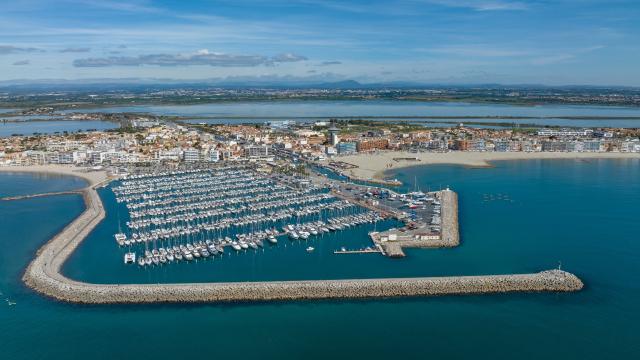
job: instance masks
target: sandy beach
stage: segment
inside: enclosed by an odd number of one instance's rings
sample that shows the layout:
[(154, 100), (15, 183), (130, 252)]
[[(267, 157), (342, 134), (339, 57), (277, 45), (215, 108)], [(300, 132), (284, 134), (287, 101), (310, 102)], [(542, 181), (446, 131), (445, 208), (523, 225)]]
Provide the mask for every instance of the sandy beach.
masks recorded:
[[(488, 167), (492, 161), (539, 159), (640, 159), (640, 153), (590, 153), (536, 152), (532, 153), (520, 152), (457, 152), (437, 153), (433, 152), (419, 153), (413, 153), (398, 151), (390, 151), (368, 154), (360, 154), (337, 157), (335, 160), (357, 165), (357, 168), (345, 170), (346, 174), (362, 179), (383, 179), (385, 171), (414, 166), (433, 164), (449, 164), (476, 167)], [(416, 158), (420, 160), (394, 160), (394, 158)]]
[(84, 179), (88, 182), (88, 186), (93, 186), (102, 182), (108, 179), (107, 171), (101, 170), (95, 171), (89, 168), (82, 168), (73, 166), (59, 165), (34, 165), (32, 166), (0, 166), (0, 172), (24, 172), (33, 173), (54, 174), (72, 176), (76, 176)]

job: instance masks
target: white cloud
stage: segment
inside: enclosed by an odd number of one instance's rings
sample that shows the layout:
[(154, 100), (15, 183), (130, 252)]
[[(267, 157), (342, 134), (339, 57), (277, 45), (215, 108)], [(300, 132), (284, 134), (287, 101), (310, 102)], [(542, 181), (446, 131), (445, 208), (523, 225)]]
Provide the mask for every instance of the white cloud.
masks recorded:
[(569, 52), (548, 55), (546, 56), (540, 56), (531, 60), (532, 65), (547, 65), (551, 64), (560, 63), (572, 60), (576, 58), (580, 55), (586, 54), (603, 48), (605, 47), (601, 45), (598, 45), (585, 48), (579, 49)]
[(60, 50), (59, 52), (64, 53), (81, 53), (90, 52), (91, 50), (91, 49), (87, 47), (83, 47), (79, 48), (78, 48), (71, 47)]
[(450, 7), (467, 8), (479, 11), (509, 11), (526, 10), (530, 7), (525, 3), (521, 1), (495, 0), (496, 1), (486, 0), (425, 0), (425, 2), (438, 5)]
[(300, 55), (289, 53), (283, 53), (275, 56), (271, 58), (271, 61), (276, 62), (295, 62), (309, 60), (305, 57)]
[(532, 53), (528, 50), (516, 49), (496, 47), (489, 45), (450, 45), (428, 49), (417, 49), (422, 51), (442, 54), (475, 57), (511, 57), (524, 56)]
[(20, 47), (9, 45), (0, 45), (0, 55), (5, 55), (9, 54), (22, 53), (43, 52), (40, 49), (31, 47)]
[(239, 55), (216, 52), (211, 52), (207, 49), (203, 49), (191, 54), (152, 54), (133, 56), (114, 56), (103, 58), (93, 58), (77, 59), (73, 62), (73, 66), (78, 67), (100, 67), (123, 66), (139, 66), (144, 65), (167, 66), (180, 66), (203, 65), (218, 67), (252, 67), (264, 65), (273, 65), (278, 63), (291, 62), (295, 62), (307, 60), (304, 56), (288, 53), (281, 54), (271, 57), (260, 55)]
[(163, 11), (162, 9), (152, 6), (150, 1), (129, 0), (125, 1), (115, 0), (67, 0), (68, 2), (99, 8), (122, 12), (145, 13), (155, 13)]

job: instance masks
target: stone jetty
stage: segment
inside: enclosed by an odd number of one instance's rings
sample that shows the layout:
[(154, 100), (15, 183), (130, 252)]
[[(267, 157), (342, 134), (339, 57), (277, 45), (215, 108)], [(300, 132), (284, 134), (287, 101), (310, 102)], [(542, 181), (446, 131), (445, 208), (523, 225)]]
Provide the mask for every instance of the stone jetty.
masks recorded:
[(0, 201), (11, 201), (27, 199), (43, 197), (57, 196), (64, 195), (75, 194), (79, 194), (82, 192), (80, 191), (76, 190), (73, 190), (69, 191), (54, 192), (35, 194), (15, 196), (13, 196), (0, 198)]
[(459, 233), (458, 206), (458, 198), (457, 193), (448, 189), (440, 192), (440, 195), (442, 207), (442, 230), (440, 247), (454, 247), (458, 246), (460, 242)]
[(26, 269), (23, 280), (29, 287), (47, 296), (66, 302), (98, 304), (125, 303), (193, 303), (216, 302), (279, 301), (319, 299), (347, 299), (364, 298), (480, 294), (519, 292), (567, 292), (580, 290), (583, 286), (581, 280), (573, 274), (559, 270), (551, 270), (531, 274), (408, 278), (333, 280), (251, 282), (176, 284), (94, 284), (79, 282), (65, 277), (60, 271), (64, 263), (77, 247), (106, 215), (100, 198), (94, 188), (89, 187), (81, 191), (86, 204), (86, 210), (39, 250), (36, 257)]
[(550, 270), (532, 274), (472, 276), (337, 280), (250, 282), (178, 284), (145, 284), (105, 285), (81, 283), (69, 280), (65, 283), (50, 280), (38, 284), (38, 291), (62, 301), (95, 304), (130, 303), (196, 303), (285, 301), (296, 300), (377, 298), (482, 294), (524, 292), (566, 292), (579, 291), (584, 285), (575, 275), (559, 270)]

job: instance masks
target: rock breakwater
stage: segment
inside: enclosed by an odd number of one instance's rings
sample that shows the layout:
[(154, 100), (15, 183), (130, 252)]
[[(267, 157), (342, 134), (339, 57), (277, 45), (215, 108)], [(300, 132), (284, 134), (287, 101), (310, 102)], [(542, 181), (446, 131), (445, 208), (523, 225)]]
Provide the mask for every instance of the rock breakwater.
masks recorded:
[(221, 283), (129, 285), (103, 285), (78, 283), (74, 281), (63, 282), (51, 281), (40, 283), (37, 290), (47, 295), (63, 301), (78, 303), (103, 304), (120, 303), (188, 303), (276, 301), (322, 299), (349, 299), (366, 298), (481, 294), (523, 292), (568, 292), (581, 290), (584, 284), (574, 275), (560, 270), (551, 270), (533, 274), (445, 277), (376, 279), (259, 282), (235, 283)]

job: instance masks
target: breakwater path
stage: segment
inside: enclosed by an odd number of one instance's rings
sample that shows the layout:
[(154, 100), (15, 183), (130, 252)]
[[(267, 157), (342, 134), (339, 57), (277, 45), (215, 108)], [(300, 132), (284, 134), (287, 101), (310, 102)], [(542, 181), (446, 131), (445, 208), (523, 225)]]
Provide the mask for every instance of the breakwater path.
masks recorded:
[(79, 194), (82, 192), (78, 190), (70, 190), (72, 191), (67, 191), (53, 192), (37, 194), (23, 195), (6, 197), (0, 198), (0, 201), (12, 201), (26, 199), (44, 197), (53, 196), (64, 195), (75, 194)]
[(27, 286), (47, 296), (66, 302), (100, 304), (120, 303), (193, 302), (280, 301), (291, 300), (423, 296), (466, 294), (482, 294), (516, 292), (560, 292), (579, 291), (583, 286), (581, 280), (573, 274), (558, 270), (552, 270), (529, 274), (473, 276), (371, 279), (294, 281), (178, 284), (132, 284), (120, 285), (83, 283), (68, 278), (61, 274), (62, 265), (77, 247), (106, 215), (100, 197), (93, 187), (81, 190), (87, 209), (39, 250), (36, 257), (26, 269), (23, 279)]

